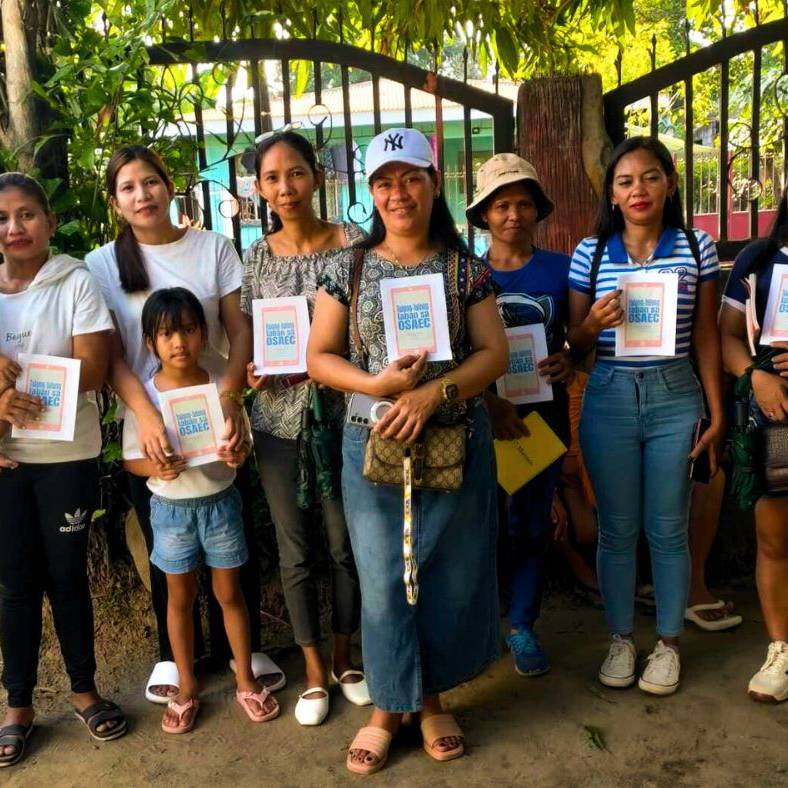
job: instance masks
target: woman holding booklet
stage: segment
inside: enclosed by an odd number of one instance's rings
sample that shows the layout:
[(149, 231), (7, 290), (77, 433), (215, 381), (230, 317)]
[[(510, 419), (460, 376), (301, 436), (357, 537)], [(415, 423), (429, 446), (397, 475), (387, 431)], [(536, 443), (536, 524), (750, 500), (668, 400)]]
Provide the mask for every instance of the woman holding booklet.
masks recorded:
[[(326, 665), (320, 651), (319, 579), (317, 575), (318, 537), (310, 512), (298, 506), (298, 478), (315, 476), (314, 460), (303, 451), (305, 413), (311, 417), (310, 399), (320, 396), (329, 423), (339, 432), (344, 411), (341, 393), (317, 388), (304, 373), (276, 374), (287, 362), (298, 361), (303, 329), (312, 311), (318, 280), (329, 263), (345, 248), (362, 239), (362, 231), (352, 223), (336, 224), (321, 220), (314, 212), (313, 198), (322, 183), (323, 171), (309, 140), (293, 131), (286, 130), (270, 134), (258, 144), (255, 160), (256, 188), (271, 209), (271, 230), (247, 249), (241, 293), (241, 310), (261, 321), (268, 310), (275, 316), (276, 330), (268, 323), (255, 326), (255, 359), (263, 364), (260, 371), (254, 363), (248, 365), (248, 383), (257, 392), (252, 411), (253, 434), (260, 478), (276, 531), (282, 584), (295, 639), (302, 649), (306, 668), (306, 689), (295, 706), (295, 717), (303, 725), (319, 725), (329, 713), (329, 672), (347, 699), (360, 706), (371, 703), (363, 672), (355, 669), (351, 659), (351, 635), (358, 629), (360, 610), (358, 579), (338, 487), (335, 495), (323, 495), (322, 512), (331, 571), (333, 648), (331, 664)], [(299, 296), (307, 315), (288, 321), (278, 318), (297, 305)]]
[(0, 768), (21, 761), (34, 721), (33, 698), (41, 639), (43, 597), (46, 592), (71, 686), (74, 711), (97, 741), (109, 741), (126, 733), (126, 720), (117, 705), (100, 697), (96, 690), (93, 615), (87, 571), (88, 536), (99, 485), (97, 457), (101, 448), (99, 416), (93, 392), (101, 389), (106, 375), (112, 322), (100, 292), (83, 263), (66, 255), (53, 255), (48, 245), (57, 225), (43, 189), (35, 180), (17, 172), (0, 175), (0, 311), (0, 436), (0, 449), (6, 457), (0, 477), (0, 642), (3, 660), (3, 684), (8, 693), (8, 707), (0, 729)]
[[(532, 411), (540, 414), (565, 445), (569, 446), (568, 401), (564, 384), (571, 371), (568, 355), (564, 348), (567, 322), (569, 256), (534, 247), (536, 225), (553, 211), (553, 204), (544, 193), (533, 165), (512, 153), (495, 154), (477, 171), (477, 194), (465, 212), (470, 223), (490, 232), (490, 247), (483, 257), (499, 290), (497, 304), (510, 340), (510, 368), (498, 387), (498, 394), (485, 392), (495, 438), (502, 440), (512, 440), (528, 433), (522, 419)], [(533, 630), (540, 613), (544, 559), (549, 546), (553, 500), (562, 462), (559, 458), (511, 496), (503, 498), (506, 551), (511, 565), (511, 592), (508, 615), (510, 626), (507, 641), (514, 656), (516, 672), (525, 676), (537, 676), (549, 671), (550, 664)]]
[(404, 712), (419, 712), (425, 752), (439, 762), (464, 754), (463, 734), (451, 715), (443, 712), (439, 694), (478, 674), (498, 653), (498, 618), (495, 573), (496, 500), (491, 434), (487, 412), (479, 395), (506, 370), (506, 340), (497, 311), (489, 270), (470, 256), (452, 221), (427, 139), (416, 129), (392, 128), (371, 139), (364, 162), (374, 206), (370, 238), (359, 249), (342, 254), (328, 265), (318, 292), (307, 356), (310, 377), (332, 388), (352, 393), (344, 429), (342, 484), (349, 529), (361, 585), (364, 664), (374, 709), (368, 726), (361, 729), (350, 746), (346, 762), (349, 770), (367, 775), (382, 768)]
[[(161, 415), (144, 387), (158, 368), (155, 356), (143, 340), (140, 319), (146, 297), (155, 289), (182, 286), (195, 293), (205, 312), (209, 331), (200, 362), (217, 380), (223, 411), (228, 422), (227, 433), (228, 447), (235, 450), (244, 438), (243, 390), (247, 360), (251, 357), (251, 328), (240, 308), (241, 262), (230, 240), (216, 233), (173, 224), (169, 211), (175, 188), (159, 155), (144, 146), (126, 146), (116, 151), (107, 166), (108, 197), (122, 225), (117, 239), (87, 255), (86, 262), (100, 287), (118, 329), (113, 335), (108, 380), (128, 409), (126, 419), (136, 418), (142, 455), (164, 468), (180, 459), (172, 455)], [(173, 659), (166, 626), (167, 586), (163, 572), (151, 564), (152, 603), (157, 624), (160, 658), (148, 679), (145, 694), (149, 701), (164, 704), (178, 692), (178, 672)], [(241, 582), (250, 616), (254, 672), (272, 690), (285, 685), (284, 673), (260, 652), (259, 577), (251, 512), (244, 511), (245, 536), (251, 555), (241, 571)], [(149, 550), (154, 546), (150, 522), (150, 492), (143, 477), (129, 476), (130, 495)], [(209, 607), (212, 657), (224, 660), (230, 656), (219, 607), (211, 596)], [(200, 657), (202, 645), (199, 611), (195, 605), (196, 651)], [(248, 474), (240, 468), (235, 484), (248, 487)]]
[[(605, 686), (628, 687), (636, 678), (636, 649), (633, 637), (636, 547), (641, 527), (645, 530), (651, 554), (655, 585), (657, 642), (640, 677), (639, 688), (659, 696), (674, 693), (680, 684), (679, 636), (682, 630), (689, 584), (688, 523), (691, 462), (707, 453), (712, 476), (716, 469), (716, 451), (724, 434), (719, 333), (716, 322), (718, 261), (714, 245), (707, 233), (685, 229), (675, 168), (669, 151), (655, 139), (637, 136), (618, 145), (607, 168), (595, 235), (580, 242), (574, 254), (570, 272), (570, 345), (579, 353), (596, 349), (596, 361), (585, 392), (580, 429), (582, 449), (597, 498), (600, 523), (598, 557), (599, 581), (612, 641), (598, 677)], [(709, 422), (698, 422), (703, 413), (703, 392), (709, 407)], [(702, 384), (693, 373), (690, 354), (694, 357)]]
[[(749, 381), (749, 402), (744, 403), (741, 421), (756, 431), (763, 455), (756, 462), (760, 475), (765, 477), (764, 489), (755, 506), (757, 541), (756, 575), (759, 597), (770, 642), (765, 662), (749, 683), (748, 692), (755, 701), (780, 702), (788, 699), (788, 195), (784, 191), (774, 224), (767, 238), (750, 243), (738, 256), (727, 285), (720, 314), (723, 354), (726, 370), (738, 378), (737, 391)], [(761, 328), (758, 336), (753, 316)]]

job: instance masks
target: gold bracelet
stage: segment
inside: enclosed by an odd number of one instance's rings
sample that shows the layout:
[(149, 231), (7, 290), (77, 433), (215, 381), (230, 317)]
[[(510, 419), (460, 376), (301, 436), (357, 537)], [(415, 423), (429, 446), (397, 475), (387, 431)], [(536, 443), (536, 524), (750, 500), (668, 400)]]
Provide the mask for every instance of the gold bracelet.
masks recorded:
[(244, 403), (243, 395), (236, 391), (230, 390), (223, 390), (220, 394), (220, 399), (226, 398), (235, 403), (239, 407), (243, 407)]

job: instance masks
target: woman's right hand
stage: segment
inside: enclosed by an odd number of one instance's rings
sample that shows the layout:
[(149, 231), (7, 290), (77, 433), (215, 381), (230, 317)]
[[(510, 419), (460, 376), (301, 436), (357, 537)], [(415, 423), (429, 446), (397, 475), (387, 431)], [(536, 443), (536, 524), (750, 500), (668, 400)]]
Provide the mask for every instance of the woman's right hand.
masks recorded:
[(485, 394), (485, 399), (488, 405), (494, 438), (498, 440), (513, 440), (523, 437), (527, 437), (530, 433), (523, 421), (518, 415), (516, 407), (509, 401), (490, 393)]
[(383, 370), (373, 377), (375, 387), (374, 396), (391, 397), (414, 389), (419, 383), (426, 366), (427, 350), (417, 354), (409, 354), (389, 363)]
[(17, 427), (25, 427), (28, 422), (35, 421), (45, 409), (40, 398), (19, 391), (13, 386), (6, 389), (0, 396), (0, 419), (5, 421)]
[[(14, 386), (17, 378), (21, 372), (21, 368), (18, 363), (6, 356), (0, 354), (0, 383)], [(5, 385), (1, 386), (5, 389)]]
[(257, 376), (255, 373), (255, 366), (253, 362), (247, 364), (246, 369), (247, 383), (249, 387), (256, 391), (264, 390), (270, 382), (272, 376), (266, 375)]
[(168, 439), (165, 426), (160, 413), (153, 408), (149, 411), (141, 415), (135, 414), (138, 424), (138, 430), (140, 449), (144, 456), (160, 466), (165, 466), (169, 465), (174, 455)]
[(788, 418), (788, 380), (783, 379), (778, 375), (761, 370), (753, 370), (751, 377), (751, 382), (756, 401), (763, 414), (772, 422), (785, 422)]
[(624, 322), (624, 311), (621, 305), (620, 298), (623, 290), (615, 289), (599, 299), (593, 304), (586, 318), (586, 322), (592, 330), (598, 334), (604, 330), (610, 328), (614, 328), (620, 325)]

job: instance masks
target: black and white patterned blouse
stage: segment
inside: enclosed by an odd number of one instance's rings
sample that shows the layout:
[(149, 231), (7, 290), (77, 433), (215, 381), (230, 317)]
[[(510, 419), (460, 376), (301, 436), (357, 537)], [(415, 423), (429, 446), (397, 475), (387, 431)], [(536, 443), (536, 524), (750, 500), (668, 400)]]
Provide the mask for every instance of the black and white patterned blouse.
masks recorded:
[[(328, 264), (346, 250), (340, 248), (311, 254), (297, 255), (274, 255), (264, 236), (253, 243), (245, 253), (241, 291), (241, 309), (248, 315), (252, 315), (252, 299), (306, 295), (311, 320), (318, 282)], [(267, 387), (256, 395), (252, 410), (252, 425), (254, 429), (285, 439), (296, 439), (300, 433), (302, 413), (307, 404), (309, 385), (306, 381), (290, 387), (284, 376), (275, 376)], [(324, 389), (324, 401), (331, 416), (339, 423), (343, 419), (344, 403), (340, 393)], [(362, 230), (353, 223), (343, 223), (344, 232), (348, 246), (358, 243), (364, 236)]]
[[(351, 362), (373, 374), (379, 373), (388, 364), (380, 284), (382, 279), (438, 274), (443, 275), (453, 360), (428, 362), (423, 378), (424, 382), (440, 377), (461, 364), (471, 353), (466, 327), (466, 312), (468, 307), (480, 302), (496, 291), (488, 268), (477, 258), (467, 258), (468, 272), (464, 303), (458, 298), (454, 282), (450, 288), (447, 276), (450, 258), (446, 251), (436, 252), (415, 266), (405, 267), (385, 259), (373, 250), (366, 250), (358, 297), (358, 325), (366, 358), (362, 359), (353, 344), (351, 333), (351, 320), (348, 321), (348, 344)], [(346, 250), (327, 265), (319, 283), (330, 295), (346, 306), (350, 306), (351, 275), (354, 253)], [(442, 406), (435, 415), (440, 421), (453, 422), (464, 414), (472, 400), (451, 406)]]

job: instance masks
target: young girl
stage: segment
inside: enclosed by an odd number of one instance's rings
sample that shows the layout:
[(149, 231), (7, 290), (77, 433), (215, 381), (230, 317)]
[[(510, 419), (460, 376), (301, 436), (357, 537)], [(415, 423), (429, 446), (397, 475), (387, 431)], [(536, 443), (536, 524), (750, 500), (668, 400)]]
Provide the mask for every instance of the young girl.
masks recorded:
[[(596, 361), (584, 394), (580, 431), (582, 450), (598, 501), (599, 523), (598, 572), (612, 642), (598, 678), (606, 686), (625, 687), (635, 682), (636, 649), (632, 638), (637, 539), (643, 527), (650, 547), (655, 584), (657, 641), (638, 682), (643, 691), (664, 696), (678, 689), (680, 672), (678, 639), (682, 630), (689, 588), (688, 515), (690, 498), (689, 459), (708, 451), (712, 472), (716, 472), (716, 449), (724, 434), (719, 333), (716, 320), (719, 265), (713, 241), (704, 232), (685, 229), (673, 160), (666, 147), (653, 138), (635, 137), (617, 146), (606, 172), (595, 237), (582, 240), (574, 253), (570, 271), (570, 344), (580, 353), (596, 348)], [(616, 327), (624, 322), (617, 277), (638, 271), (678, 275), (678, 300), (674, 356), (616, 356)], [(688, 356), (693, 353), (708, 404), (710, 423), (693, 450), (691, 436), (703, 410), (703, 396)]]
[[(236, 664), (237, 701), (253, 722), (263, 722), (279, 715), (279, 704), (255, 678), (252, 669), (248, 611), (241, 592), (239, 570), (249, 557), (243, 534), (240, 494), (234, 486), (235, 468), (244, 462), (251, 446), (247, 438), (235, 450), (227, 445), (220, 451), (220, 461), (187, 469), (184, 459), (172, 456), (164, 463), (140, 458), (135, 419), (128, 418), (124, 438), (125, 467), (132, 473), (148, 478), (147, 484), (151, 492), (151, 523), (154, 537), (151, 561), (166, 574), (168, 591), (167, 622), (169, 636), (180, 681), (178, 694), (170, 698), (161, 724), (164, 732), (178, 734), (192, 730), (199, 707), (194, 669), (194, 632), (192, 614), (198, 591), (197, 570), (200, 556), (211, 569), (213, 592), (222, 609), (225, 629)], [(213, 379), (198, 363), (207, 335), (207, 324), (202, 305), (191, 292), (181, 287), (155, 291), (146, 301), (142, 313), (142, 333), (146, 344), (159, 361), (159, 370), (145, 385), (150, 401), (158, 403), (158, 392), (207, 383)]]
[[(253, 431), (260, 478), (276, 530), (282, 585), (295, 639), (302, 649), (306, 670), (306, 689), (295, 706), (295, 716), (302, 725), (322, 724), (329, 710), (329, 674), (332, 670), (344, 696), (355, 705), (371, 703), (363, 672), (355, 669), (351, 659), (351, 635), (358, 629), (360, 612), (359, 585), (341, 499), (324, 498), (322, 509), (331, 572), (333, 649), (331, 662), (326, 665), (318, 647), (321, 639), (318, 577), (316, 571), (316, 542), (320, 537), (307, 513), (297, 505), (298, 444), (303, 414), (308, 405), (312, 385), (305, 376), (300, 380), (285, 376), (256, 377), (250, 363), (248, 383), (258, 391), (252, 413)], [(294, 132), (286, 131), (273, 134), (258, 145), (256, 156), (257, 190), (273, 211), (271, 230), (247, 250), (241, 293), (241, 309), (251, 316), (253, 299), (303, 295), (312, 310), (319, 277), (342, 249), (363, 237), (356, 225), (324, 222), (314, 212), (313, 197), (324, 175), (309, 140)], [(326, 389), (321, 392), (338, 431), (342, 427), (343, 395)]]
[(98, 695), (95, 683), (94, 625), (87, 571), (88, 538), (99, 482), (98, 456), (101, 446), (99, 416), (93, 394), (104, 385), (112, 321), (98, 289), (83, 263), (66, 255), (52, 255), (49, 245), (57, 223), (40, 184), (19, 172), (0, 175), (0, 370), (0, 416), (1, 432), (32, 422), (40, 413), (41, 401), (15, 390), (14, 383), (21, 370), (17, 361), (19, 353), (35, 353), (80, 359), (79, 391), (73, 441), (6, 437), (0, 448), (8, 457), (0, 476), (0, 645), (3, 661), (3, 684), (8, 692), (8, 708), (0, 730), (0, 768), (21, 761), (34, 719), (33, 698), (41, 640), (43, 596), (47, 594), (71, 687), (74, 710), (96, 740), (108, 741), (124, 734), (128, 725), (120, 708)]

